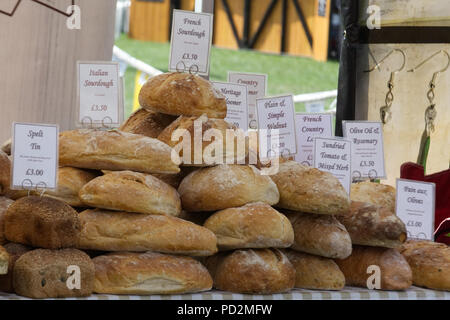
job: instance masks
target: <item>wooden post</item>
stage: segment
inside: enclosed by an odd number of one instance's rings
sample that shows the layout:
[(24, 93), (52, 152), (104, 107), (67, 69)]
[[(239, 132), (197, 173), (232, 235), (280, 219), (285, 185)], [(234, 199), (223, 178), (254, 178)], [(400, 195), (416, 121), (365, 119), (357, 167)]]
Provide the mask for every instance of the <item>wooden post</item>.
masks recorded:
[[(74, 127), (77, 111), (76, 100), (76, 60), (111, 60), (114, 40), (114, 31), (116, 0), (104, 0), (100, 1), (84, 0), (75, 0), (75, 4), (81, 9), (81, 29), (71, 30), (67, 28), (67, 17), (34, 1), (28, 0), (22, 0), (12, 17), (0, 13), (0, 143), (11, 136), (11, 125), (13, 121), (27, 122), (58, 123), (63, 131)], [(60, 10), (65, 12), (72, 1), (54, 1), (40, 0), (55, 5)]]

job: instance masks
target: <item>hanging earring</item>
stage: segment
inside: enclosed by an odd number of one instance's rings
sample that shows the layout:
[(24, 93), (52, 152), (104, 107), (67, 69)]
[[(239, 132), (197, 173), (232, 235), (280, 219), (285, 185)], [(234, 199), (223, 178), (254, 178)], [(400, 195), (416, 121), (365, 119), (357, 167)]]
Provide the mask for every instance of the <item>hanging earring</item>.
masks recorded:
[(431, 133), (435, 132), (435, 120), (437, 116), (437, 112), (436, 107), (434, 101), (437, 76), (441, 73), (446, 71), (450, 66), (450, 56), (448, 52), (444, 50), (440, 50), (435, 53), (414, 68), (407, 72), (414, 72), (437, 55), (441, 53), (446, 54), (448, 61), (446, 67), (434, 73), (433, 74), (432, 79), (429, 84), (429, 89), (427, 93), (427, 97), (429, 101), (429, 105), (425, 112), (425, 129), (422, 137), (418, 159), (418, 163), (424, 167), (424, 170), (426, 170), (426, 165), (430, 143), (430, 139)]
[(371, 72), (379, 68), (384, 61), (395, 52), (401, 53), (403, 60), (401, 67), (397, 70), (391, 72), (389, 80), (387, 84), (388, 90), (385, 99), (385, 105), (380, 108), (380, 118), (382, 123), (385, 124), (391, 120), (392, 116), (391, 112), (391, 108), (394, 98), (393, 92), (394, 86), (395, 75), (399, 72), (403, 70), (406, 62), (406, 55), (402, 50), (398, 49), (394, 49), (388, 53), (382, 60), (373, 67), (365, 72)]

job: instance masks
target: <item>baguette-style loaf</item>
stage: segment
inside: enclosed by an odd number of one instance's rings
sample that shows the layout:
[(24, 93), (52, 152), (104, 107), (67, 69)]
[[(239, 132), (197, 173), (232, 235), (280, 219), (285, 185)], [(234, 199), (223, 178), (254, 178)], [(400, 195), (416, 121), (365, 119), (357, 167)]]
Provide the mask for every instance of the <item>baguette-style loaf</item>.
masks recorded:
[(219, 250), (226, 250), (242, 248), (286, 248), (292, 245), (294, 238), (294, 232), (291, 224), (287, 218), (267, 204), (262, 202), (252, 203), (236, 208), (230, 208), (217, 212), (207, 219), (204, 226), (214, 232), (217, 238)]
[(295, 286), (295, 269), (284, 254), (279, 249), (241, 249), (239, 250), (221, 253), (207, 258), (205, 263), (213, 278), (215, 288), (220, 290), (240, 293), (255, 294), (269, 294), (289, 291)]
[(7, 241), (5, 237), (4, 230), (4, 217), (7, 209), (14, 201), (9, 199), (5, 197), (0, 196), (0, 245), (5, 244)]
[(67, 248), (74, 247), (77, 243), (80, 231), (80, 223), (77, 212), (64, 202), (48, 197), (31, 196), (19, 199), (9, 206), (5, 214), (4, 223), (5, 237), (9, 241), (37, 247), (52, 249)]
[(343, 260), (337, 259), (335, 260), (342, 272), (344, 273), (347, 285), (367, 288), (367, 284), (369, 277), (375, 273), (370, 271), (369, 266), (378, 266), (380, 269), (380, 289), (385, 290), (404, 290), (408, 288), (412, 285), (412, 272), (410, 267), (405, 259), (397, 250), (388, 248), (374, 247), (354, 246), (352, 254), (347, 258)]
[(7, 251), (4, 247), (0, 246), (0, 275), (4, 275), (8, 273), (9, 257), (9, 255)]
[[(209, 166), (226, 163), (245, 164), (246, 158), (248, 154), (248, 140), (245, 136), (244, 132), (222, 119), (215, 119), (209, 118), (205, 115), (198, 117), (187, 117), (181, 116), (161, 132), (158, 139), (175, 149), (179, 143), (182, 147), (178, 152), (184, 166), (196, 166), (200, 167)], [(185, 137), (190, 139), (190, 154), (184, 153)], [(201, 145), (196, 149), (195, 137), (201, 137)], [(216, 154), (216, 149), (220, 150), (221, 154)], [(228, 138), (226, 136), (231, 134), (235, 135)], [(196, 153), (202, 156), (195, 157)]]
[(176, 119), (176, 117), (165, 114), (150, 111), (140, 108), (132, 114), (130, 116), (125, 123), (122, 124), (119, 129), (120, 131), (143, 135), (152, 138), (157, 138), (160, 133)]
[(309, 254), (287, 249), (283, 251), (296, 270), (296, 277), (295, 288), (328, 290), (341, 290), (345, 285), (345, 279), (344, 275), (332, 258), (331, 259)]
[(151, 252), (139, 253), (122, 252), (98, 256), (93, 259), (95, 266), (95, 273), (94, 292), (108, 294), (124, 294), (141, 295), (164, 294), (178, 294), (200, 292), (212, 289), (212, 279), (207, 270), (201, 263), (189, 257), (177, 256)]
[(199, 211), (212, 211), (241, 206), (253, 202), (264, 202), (273, 205), (279, 202), (279, 193), (276, 186), (269, 176), (262, 175), (260, 171), (253, 166), (241, 165), (219, 165), (214, 167), (203, 168), (193, 172), (183, 179), (178, 189), (181, 198), (183, 209), (194, 212)]
[(406, 232), (406, 228), (404, 224), (395, 214), (387, 208), (360, 202), (352, 201), (350, 215), (342, 216), (337, 216), (337, 218), (346, 228), (350, 235), (353, 244), (384, 247), (391, 248), (395, 248), (399, 246), (405, 241), (407, 236)]
[(298, 211), (318, 214), (339, 215), (344, 215), (349, 213), (350, 207), (350, 200), (348, 195), (338, 179), (328, 172), (324, 172), (317, 169), (305, 166), (293, 161), (280, 162), (278, 174), (270, 176), (276, 184), (280, 193), (280, 200), (276, 207)]
[[(13, 285), (17, 294), (26, 297), (39, 299), (48, 298), (80, 297), (89, 296), (92, 292), (94, 280), (95, 272), (94, 264), (87, 254), (79, 250), (73, 249), (51, 250), (41, 249), (37, 249), (24, 254), (16, 261), (13, 272)], [(80, 273), (80, 288), (69, 288), (68, 283), (76, 283), (76, 281), (71, 282), (68, 266), (78, 266)]]
[(176, 154), (172, 155), (172, 148), (158, 140), (140, 135), (114, 130), (106, 131), (90, 129), (79, 129), (81, 130), (68, 131), (60, 133), (59, 146), (59, 161), (61, 166), (68, 166), (91, 169), (120, 171), (127, 170), (149, 173), (178, 173), (179, 169), (178, 165), (180, 160)]
[(31, 250), (31, 248), (20, 244), (13, 243), (9, 243), (4, 246), (9, 255), (8, 273), (0, 276), (0, 292), (14, 293), (13, 278), (13, 273), (14, 267), (16, 262), (22, 255)]
[(129, 171), (122, 171), (118, 172), (111, 172), (103, 176), (97, 177), (85, 185), (79, 192), (79, 198), (88, 206), (120, 211), (124, 211), (148, 214), (158, 214), (176, 216), (180, 214), (181, 210), (181, 203), (179, 195), (175, 189), (151, 175)]
[(382, 207), (386, 208), (395, 214), (396, 208), (396, 192), (395, 188), (391, 186), (379, 183), (375, 183), (368, 181), (364, 181), (366, 182), (354, 183), (351, 186), (351, 191), (350, 196), (352, 201), (363, 202)]
[(304, 252), (329, 258), (338, 258), (342, 259), (348, 257), (352, 251), (352, 243), (349, 235), (346, 229), (334, 216), (326, 215), (318, 215), (306, 213), (284, 211), (288, 218), (291, 222), (294, 230), (294, 242), (291, 248), (295, 250)]
[(79, 249), (87, 249), (105, 251), (132, 251), (136, 252), (155, 251), (165, 253), (182, 254), (192, 256), (206, 256), (214, 254), (217, 250), (217, 241), (215, 235), (209, 230), (203, 227), (187, 221), (173, 217), (158, 215), (148, 215), (124, 212), (118, 212), (102, 210), (86, 210), (79, 215), (82, 226), (81, 234), (79, 244)]
[(415, 285), (437, 290), (443, 290), (450, 291), (450, 248), (444, 244), (427, 241), (408, 240), (399, 250), (406, 259), (412, 270), (414, 286)]
[(226, 117), (227, 111), (227, 107), (225, 97), (208, 81), (199, 76), (183, 73), (166, 73), (151, 78), (145, 83), (140, 92), (139, 97), (140, 104), (144, 109), (171, 115), (199, 116), (205, 114), (209, 117), (222, 119)]

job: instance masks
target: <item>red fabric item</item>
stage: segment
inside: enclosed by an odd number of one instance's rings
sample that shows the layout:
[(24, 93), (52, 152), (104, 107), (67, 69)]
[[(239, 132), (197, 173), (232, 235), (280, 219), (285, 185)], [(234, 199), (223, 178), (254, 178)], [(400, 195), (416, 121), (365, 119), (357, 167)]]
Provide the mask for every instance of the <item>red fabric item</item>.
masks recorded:
[(431, 182), (435, 183), (436, 187), (435, 221), (435, 241), (445, 243), (450, 246), (450, 169), (429, 175), (424, 176), (424, 168), (420, 165), (410, 162), (402, 165), (400, 171), (402, 179), (406, 179), (427, 182)]

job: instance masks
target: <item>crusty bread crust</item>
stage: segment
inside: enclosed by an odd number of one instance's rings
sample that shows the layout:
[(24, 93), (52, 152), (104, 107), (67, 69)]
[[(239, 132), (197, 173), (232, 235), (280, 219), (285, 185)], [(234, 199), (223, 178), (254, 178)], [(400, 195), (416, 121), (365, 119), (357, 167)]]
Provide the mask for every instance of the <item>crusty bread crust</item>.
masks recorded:
[(145, 109), (141, 108), (130, 115), (126, 122), (121, 125), (119, 129), (121, 131), (137, 134), (143, 135), (152, 138), (157, 138), (160, 133), (176, 119), (176, 117), (160, 113), (149, 111)]
[(0, 275), (4, 275), (8, 273), (9, 258), (9, 254), (8, 253), (4, 247), (0, 246)]
[(7, 241), (5, 237), (4, 230), (4, 219), (5, 213), (7, 209), (14, 201), (5, 197), (0, 196), (0, 245), (2, 245), (6, 243)]
[(396, 210), (395, 205), (396, 207), (396, 192), (395, 188), (391, 186), (379, 183), (375, 183), (368, 181), (364, 181), (366, 182), (354, 183), (351, 186), (351, 191), (350, 196), (352, 201), (363, 202), (378, 206), (384, 207), (394, 213)]
[(4, 245), (4, 250), (5, 248), (9, 255), (8, 273), (0, 276), (0, 292), (13, 293), (15, 292), (13, 285), (13, 272), (16, 261), (24, 254), (32, 249), (28, 247), (21, 244), (11, 243), (7, 243), (9, 244)]

